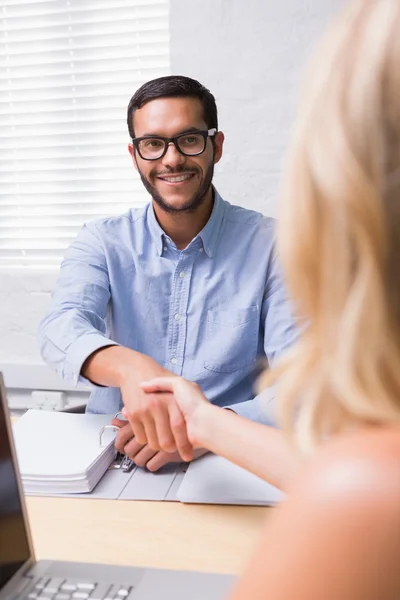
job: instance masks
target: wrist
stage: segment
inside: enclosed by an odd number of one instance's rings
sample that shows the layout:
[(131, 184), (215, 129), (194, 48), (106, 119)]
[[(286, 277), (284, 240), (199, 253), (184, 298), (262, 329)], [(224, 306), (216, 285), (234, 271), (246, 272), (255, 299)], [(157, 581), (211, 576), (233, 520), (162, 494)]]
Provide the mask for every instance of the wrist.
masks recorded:
[(208, 449), (208, 444), (211, 437), (212, 439), (212, 434), (211, 430), (216, 419), (218, 420), (220, 408), (204, 401), (196, 410), (193, 416), (192, 423), (190, 429), (190, 434), (191, 442), (195, 447)]
[(121, 352), (119, 353), (118, 360), (114, 362), (114, 366), (115, 378), (117, 383), (117, 387), (123, 387), (128, 383), (138, 383), (146, 377), (146, 372), (154, 361), (150, 358), (128, 348), (120, 348)]

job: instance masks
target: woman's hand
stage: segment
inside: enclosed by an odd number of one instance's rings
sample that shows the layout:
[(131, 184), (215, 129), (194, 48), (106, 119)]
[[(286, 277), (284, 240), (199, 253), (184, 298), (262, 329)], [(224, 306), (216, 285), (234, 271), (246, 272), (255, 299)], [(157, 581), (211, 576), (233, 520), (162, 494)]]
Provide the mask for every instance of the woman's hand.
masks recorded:
[(201, 447), (202, 429), (203, 420), (214, 407), (208, 401), (197, 384), (188, 381), (180, 377), (158, 377), (149, 381), (140, 383), (140, 386), (144, 392), (151, 394), (158, 393), (169, 393), (173, 394), (174, 398), (184, 417), (186, 424), (189, 441), (194, 448)]

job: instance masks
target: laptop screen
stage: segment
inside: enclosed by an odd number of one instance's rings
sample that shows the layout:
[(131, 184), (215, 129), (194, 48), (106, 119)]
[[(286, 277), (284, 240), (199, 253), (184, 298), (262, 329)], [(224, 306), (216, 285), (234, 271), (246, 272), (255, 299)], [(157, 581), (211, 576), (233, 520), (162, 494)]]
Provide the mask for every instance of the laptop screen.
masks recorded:
[(11, 450), (11, 441), (8, 435), (9, 430), (6, 425), (6, 419), (9, 419), (3, 383), (0, 375), (0, 591), (5, 584), (30, 557), (30, 550), (25, 525), (23, 512), (17, 482), (17, 473), (13, 461), (13, 454)]

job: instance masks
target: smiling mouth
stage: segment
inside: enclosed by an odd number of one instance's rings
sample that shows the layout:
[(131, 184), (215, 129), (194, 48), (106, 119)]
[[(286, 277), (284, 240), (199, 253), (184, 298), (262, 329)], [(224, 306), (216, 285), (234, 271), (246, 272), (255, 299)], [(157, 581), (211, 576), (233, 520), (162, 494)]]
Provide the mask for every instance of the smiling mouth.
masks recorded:
[(191, 172), (187, 173), (185, 173), (177, 175), (175, 174), (158, 176), (157, 178), (167, 183), (172, 184), (177, 184), (186, 182), (193, 178), (195, 175), (195, 173)]

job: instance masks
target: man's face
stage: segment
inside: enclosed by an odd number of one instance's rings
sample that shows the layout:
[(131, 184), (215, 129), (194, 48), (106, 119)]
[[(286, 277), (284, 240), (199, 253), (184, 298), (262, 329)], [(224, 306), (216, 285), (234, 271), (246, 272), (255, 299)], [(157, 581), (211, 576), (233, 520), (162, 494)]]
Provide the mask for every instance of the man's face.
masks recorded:
[[(213, 177), (214, 165), (221, 158), (224, 135), (219, 131), (215, 137), (215, 150), (210, 138), (207, 139), (205, 151), (197, 156), (185, 156), (179, 153), (174, 144), (170, 144), (166, 153), (162, 158), (154, 161), (148, 161), (141, 158), (130, 145), (129, 150), (145, 187), (157, 204), (166, 212), (194, 211), (205, 202)], [(173, 137), (194, 129), (201, 130), (209, 129), (204, 120), (202, 103), (197, 99), (188, 97), (181, 98), (161, 98), (149, 102), (134, 113), (134, 123), (135, 137), (154, 136)]]

